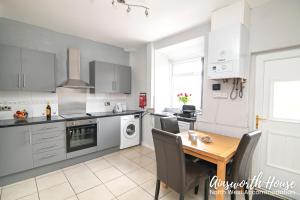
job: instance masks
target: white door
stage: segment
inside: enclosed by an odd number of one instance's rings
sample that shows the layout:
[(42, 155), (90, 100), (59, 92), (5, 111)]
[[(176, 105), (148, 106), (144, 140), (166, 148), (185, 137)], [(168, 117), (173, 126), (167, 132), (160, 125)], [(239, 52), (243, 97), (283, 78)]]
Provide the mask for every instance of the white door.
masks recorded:
[(300, 49), (272, 53), (257, 56), (256, 65), (256, 112), (260, 117), (265, 119), (260, 121), (259, 128), (263, 131), (254, 159), (255, 174), (262, 170), (265, 182), (271, 176), (283, 181), (295, 181), (295, 194), (285, 194), (300, 200)]

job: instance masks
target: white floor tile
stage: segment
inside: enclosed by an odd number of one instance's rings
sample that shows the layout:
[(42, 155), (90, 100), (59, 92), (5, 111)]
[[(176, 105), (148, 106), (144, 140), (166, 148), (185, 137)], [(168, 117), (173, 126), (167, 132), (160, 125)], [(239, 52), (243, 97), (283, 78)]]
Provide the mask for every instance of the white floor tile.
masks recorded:
[(110, 165), (106, 160), (102, 159), (101, 160), (97, 160), (93, 162), (86, 163), (87, 166), (94, 172), (95, 172), (111, 167), (111, 163)]
[(126, 174), (126, 176), (127, 176), (132, 180), (139, 185), (146, 182), (146, 181), (150, 180), (154, 178), (153, 174), (146, 170), (141, 168), (142, 169), (139, 169), (130, 173)]
[(68, 182), (65, 176), (61, 171), (57, 171), (57, 172), (50, 173), (36, 178), (36, 182), (38, 187), (38, 190), (41, 190), (52, 187), (56, 185), (57, 185)]
[(70, 175), (66, 176), (69, 181), (72, 187), (76, 193), (77, 194), (84, 191), (94, 187), (98, 185), (101, 185), (102, 183), (92, 172), (88, 171), (85, 171), (81, 173), (74, 173)]
[(64, 200), (71, 197), (75, 195), (71, 187), (68, 183), (64, 183), (60, 185), (57, 185), (53, 187), (40, 191), (39, 192), (40, 200)]
[(139, 187), (136, 188), (127, 192), (123, 194), (118, 197), (119, 200), (135, 200), (133, 199), (142, 200), (153, 200), (153, 197), (145, 191)]
[(155, 152), (152, 152), (144, 155), (150, 158), (155, 161), (156, 159), (156, 157)]
[(79, 200), (100, 200), (98, 199), (105, 200), (110, 200), (115, 198), (111, 192), (103, 185), (101, 185), (88, 190), (79, 194), (78, 195)]
[(121, 161), (118, 163), (113, 164), (114, 166), (122, 172), (124, 173), (128, 173), (136, 170), (140, 168), (142, 168), (136, 164), (132, 161), (126, 160), (122, 160), (124, 161)]
[(38, 194), (36, 193), (28, 196), (23, 197), (17, 200), (39, 200)]
[(148, 165), (143, 167), (144, 168), (151, 173), (156, 176), (156, 170), (157, 172), (156, 167), (156, 162), (153, 162), (149, 164)]
[(127, 159), (131, 159), (131, 160), (141, 156), (143, 155), (139, 153), (136, 151), (132, 150), (128, 150), (126, 151), (122, 151), (121, 154), (123, 156), (127, 158)]
[(134, 148), (134, 150), (140, 153), (146, 155), (144, 154), (148, 154), (153, 152), (155, 151), (151, 149), (143, 146), (138, 146)]
[(30, 179), (23, 181), (10, 185), (3, 187), (2, 191), (1, 200), (13, 200), (21, 198), (32, 194), (37, 193), (36, 183), (34, 178), (32, 179)]
[(125, 176), (122, 176), (109, 182), (105, 184), (110, 191), (116, 196), (118, 196), (138, 186), (135, 183)]
[(129, 161), (128, 159), (121, 155), (116, 155), (109, 157), (105, 158), (105, 160), (107, 160), (110, 164), (114, 165), (118, 165), (120, 162), (124, 162)]
[[(139, 186), (141, 187), (153, 196), (155, 196), (156, 184), (156, 178), (154, 178), (146, 182)], [(163, 197), (164, 196), (170, 192), (171, 192), (171, 189), (170, 188), (166, 188), (162, 186), (162, 185), (161, 183), (159, 197)]]
[(70, 197), (64, 200), (78, 200), (77, 196), (74, 196)]
[(74, 174), (78, 174), (86, 172), (90, 172), (90, 170), (86, 165), (82, 164), (76, 164), (78, 165), (74, 165), (63, 169), (63, 171), (66, 176), (70, 176)]
[(123, 175), (123, 173), (114, 167), (112, 167), (99, 171), (95, 172), (96, 176), (104, 183), (108, 182)]
[(144, 167), (152, 163), (153, 161), (152, 159), (145, 156), (141, 156), (139, 157), (138, 157), (132, 160), (134, 162), (139, 165), (139, 166)]

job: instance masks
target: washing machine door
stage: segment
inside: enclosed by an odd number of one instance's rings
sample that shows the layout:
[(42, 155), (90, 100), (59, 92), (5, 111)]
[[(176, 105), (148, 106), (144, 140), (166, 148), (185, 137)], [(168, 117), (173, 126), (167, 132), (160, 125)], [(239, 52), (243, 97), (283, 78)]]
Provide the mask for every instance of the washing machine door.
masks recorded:
[(123, 133), (126, 138), (130, 139), (136, 137), (137, 132), (136, 134), (137, 129), (136, 131), (136, 126), (134, 122), (129, 122), (129, 124), (128, 122), (124, 128)]

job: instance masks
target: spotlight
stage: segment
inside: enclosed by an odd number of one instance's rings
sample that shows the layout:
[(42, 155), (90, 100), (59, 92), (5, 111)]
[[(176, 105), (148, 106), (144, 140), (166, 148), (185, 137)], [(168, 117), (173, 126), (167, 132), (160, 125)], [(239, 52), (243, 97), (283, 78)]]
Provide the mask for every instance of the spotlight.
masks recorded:
[(129, 6), (128, 5), (127, 12), (128, 14), (131, 10), (131, 7)]
[(145, 11), (145, 15), (148, 16), (149, 14), (149, 12), (147, 8)]

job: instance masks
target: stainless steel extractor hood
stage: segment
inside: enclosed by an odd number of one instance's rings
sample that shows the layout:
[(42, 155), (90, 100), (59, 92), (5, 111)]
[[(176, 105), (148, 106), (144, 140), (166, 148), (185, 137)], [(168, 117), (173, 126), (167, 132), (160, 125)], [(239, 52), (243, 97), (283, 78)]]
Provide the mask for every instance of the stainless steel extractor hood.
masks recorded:
[(71, 88), (76, 89), (84, 89), (95, 88), (89, 84), (85, 82), (80, 79), (80, 50), (75, 48), (69, 48), (68, 51), (68, 80), (62, 83), (59, 87)]

